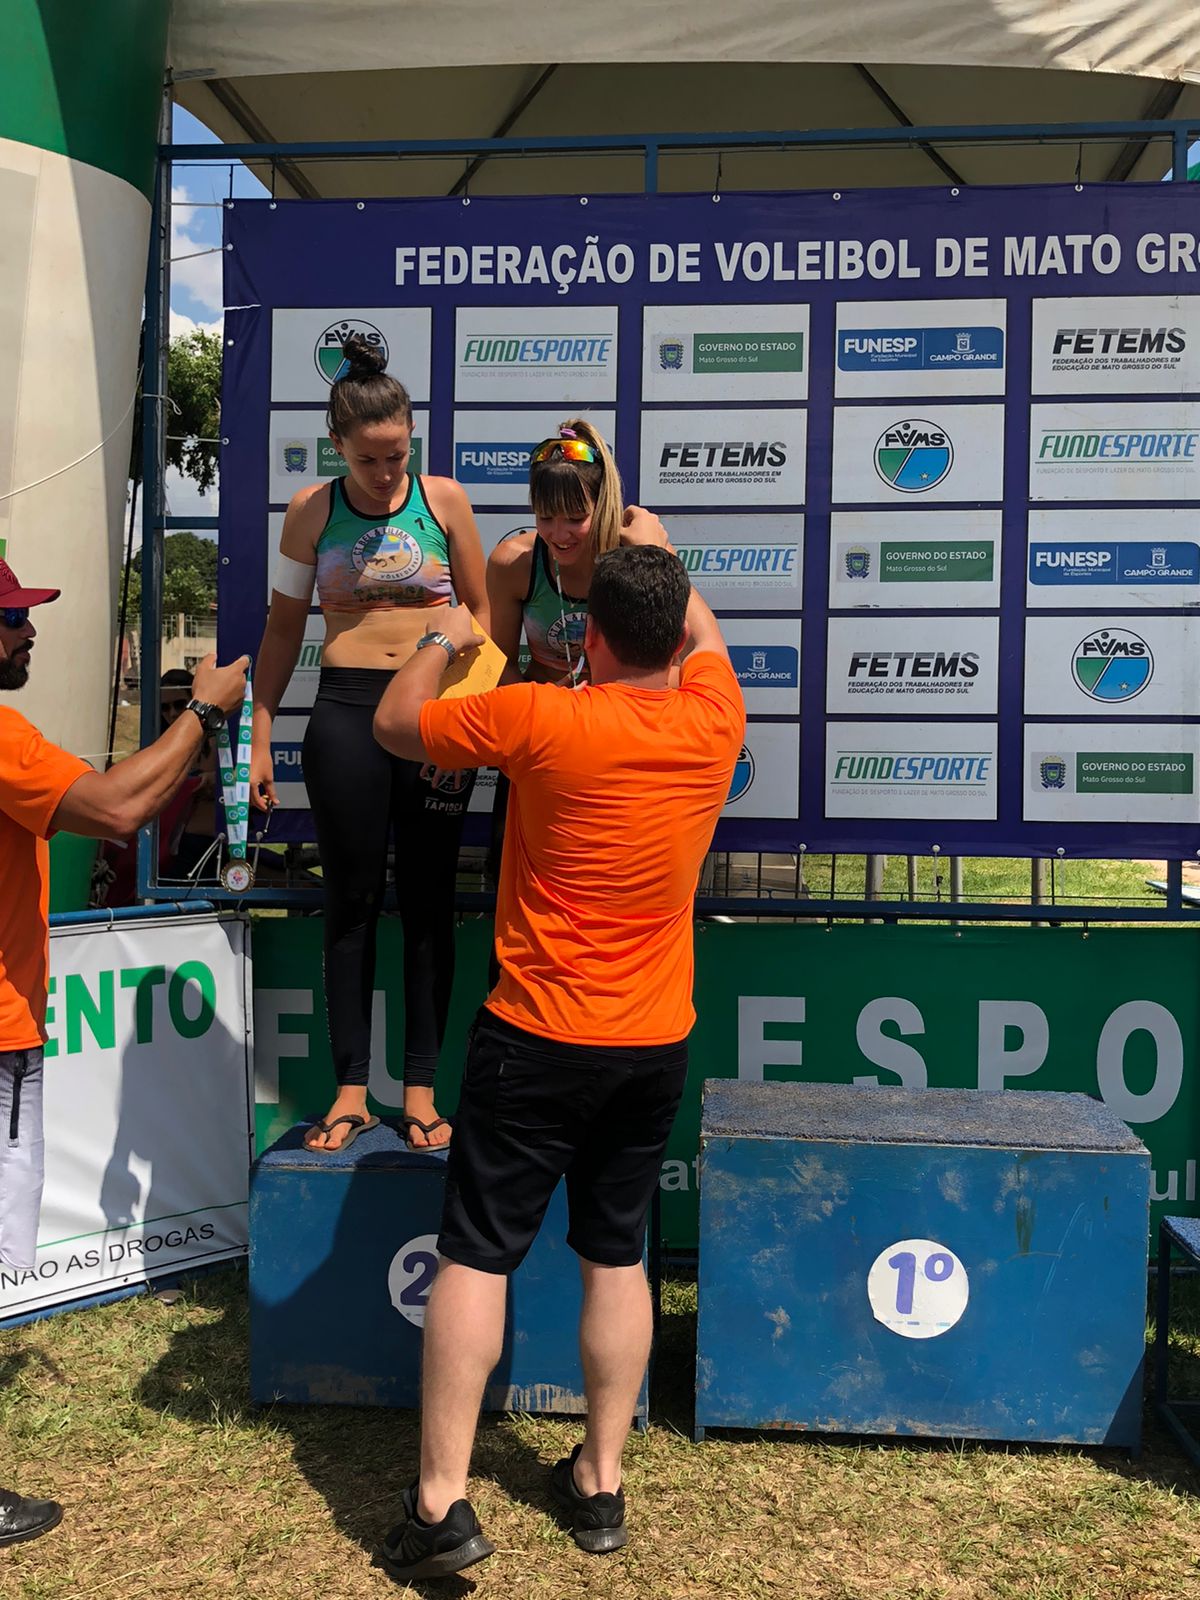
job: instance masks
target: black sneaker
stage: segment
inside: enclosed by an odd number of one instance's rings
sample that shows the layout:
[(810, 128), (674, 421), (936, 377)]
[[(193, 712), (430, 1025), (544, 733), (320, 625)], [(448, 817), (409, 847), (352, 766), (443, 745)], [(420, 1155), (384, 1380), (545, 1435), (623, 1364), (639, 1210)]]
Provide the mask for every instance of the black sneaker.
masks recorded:
[(408, 1518), (388, 1533), (380, 1547), (380, 1557), (386, 1572), (401, 1582), (449, 1576), (491, 1555), (495, 1547), (483, 1534), (469, 1501), (461, 1499), (453, 1503), (444, 1518), (436, 1524), (426, 1525), (416, 1519), (416, 1485), (402, 1496)]
[(0, 1489), (0, 1547), (33, 1539), (49, 1531), (61, 1522), (64, 1508), (55, 1501), (26, 1498), (13, 1491)]
[(558, 1461), (551, 1471), (550, 1485), (553, 1498), (569, 1519), (571, 1531), (577, 1545), (588, 1553), (609, 1553), (627, 1544), (628, 1535), (625, 1525), (625, 1499), (621, 1488), (615, 1493), (602, 1492), (586, 1497), (579, 1491), (574, 1476), (574, 1468), (582, 1446), (576, 1446), (569, 1457)]

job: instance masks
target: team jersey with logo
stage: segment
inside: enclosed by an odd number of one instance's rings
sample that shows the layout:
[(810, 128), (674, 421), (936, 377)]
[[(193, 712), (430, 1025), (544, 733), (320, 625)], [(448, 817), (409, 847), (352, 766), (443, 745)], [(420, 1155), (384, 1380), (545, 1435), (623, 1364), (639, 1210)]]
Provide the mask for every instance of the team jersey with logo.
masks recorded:
[(526, 640), (532, 659), (544, 667), (563, 673), (574, 671), (583, 658), (585, 633), (588, 610), (586, 599), (573, 598), (562, 591), (550, 566), (550, 559), (544, 539), (535, 536), (531, 560), (531, 571), (527, 593), (523, 601), (523, 620)]
[(316, 585), (322, 611), (355, 611), (402, 606), (434, 606), (448, 603), (453, 598), (447, 534), (430, 507), (420, 475), (410, 474), (408, 493), (402, 505), (388, 515), (367, 514), (356, 511), (346, 495), (344, 476), (333, 480), (330, 487), (330, 511), (316, 549)]

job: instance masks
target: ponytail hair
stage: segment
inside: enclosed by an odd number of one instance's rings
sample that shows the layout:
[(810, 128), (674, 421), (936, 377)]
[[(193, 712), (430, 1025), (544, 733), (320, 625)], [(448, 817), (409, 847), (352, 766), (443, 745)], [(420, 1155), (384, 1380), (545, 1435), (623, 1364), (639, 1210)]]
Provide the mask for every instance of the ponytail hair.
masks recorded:
[(593, 463), (575, 463), (556, 454), (548, 460), (532, 464), (530, 475), (530, 502), (535, 515), (548, 518), (560, 516), (579, 521), (591, 515), (591, 536), (597, 557), (619, 546), (624, 508), (622, 483), (615, 461), (604, 439), (587, 419), (571, 417), (561, 425), (560, 434), (573, 435), (592, 447), (598, 459)]
[(413, 420), (410, 396), (404, 386), (385, 372), (387, 358), (382, 350), (367, 341), (361, 334), (355, 333), (345, 340), (343, 353), (349, 369), (331, 385), (326, 424), (329, 432), (342, 438), (359, 426), (398, 420), (411, 428)]

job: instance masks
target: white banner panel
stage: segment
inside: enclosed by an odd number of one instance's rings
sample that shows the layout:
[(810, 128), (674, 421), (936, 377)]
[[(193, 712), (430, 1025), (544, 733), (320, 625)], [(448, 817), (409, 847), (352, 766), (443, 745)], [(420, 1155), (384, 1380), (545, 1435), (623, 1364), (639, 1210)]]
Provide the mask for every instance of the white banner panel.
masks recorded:
[(326, 404), (331, 383), (348, 369), (342, 347), (349, 336), (357, 333), (386, 357), (388, 373), (404, 385), (414, 403), (427, 403), (430, 396), (431, 313), (428, 308), (389, 308), (346, 310), (338, 308), (311, 309), (276, 309), (272, 316), (271, 398), (272, 402), (313, 401)]
[(722, 622), (721, 627), (749, 714), (798, 716), (800, 711), (800, 665), (801, 623), (798, 618), (730, 618)]
[[(316, 411), (274, 411), (270, 414), (269, 443), (268, 495), (270, 504), (286, 506), (296, 492), (307, 485), (346, 474), (345, 463), (329, 438), (325, 425), (325, 411)], [(427, 440), (429, 421), (428, 411), (414, 410), (410, 469), (418, 474), (426, 471), (428, 462)]]
[(1000, 510), (932, 510), (920, 514), (904, 511), (832, 512), (830, 524), (829, 604), (831, 609), (874, 607), (893, 609), (985, 609), (999, 606), (1002, 518)]
[(1028, 724), (1025, 731), (1024, 819), (1029, 821), (1098, 822), (1200, 822), (1197, 774), (1200, 769), (1200, 726), (1163, 724), (1125, 725)]
[(534, 518), (527, 506), (523, 511), (519, 508), (499, 513), (476, 513), (476, 519), (485, 558), (489, 556), (498, 544), (508, 536), (534, 530)]
[(282, 697), (281, 710), (307, 713), (311, 709), (316, 697), (321, 666), (325, 633), (325, 623), (322, 615), (316, 612), (307, 618), (302, 642), (295, 669)]
[(800, 731), (797, 724), (750, 722), (735, 770), (729, 798), (722, 814), (726, 817), (763, 818), (799, 814), (799, 751)]
[(945, 716), (995, 713), (998, 695), (998, 618), (883, 618), (849, 617), (829, 620), (826, 703), (828, 713), (902, 713)]
[(1142, 501), (1200, 499), (1200, 404), (1090, 403), (1071, 405), (1035, 405), (1030, 408), (1030, 500), (1133, 500)]
[(644, 313), (642, 394), (644, 400), (665, 402), (710, 400), (803, 401), (808, 393), (809, 306), (805, 303), (768, 305), (647, 306)]
[(591, 402), (615, 403), (617, 364), (617, 307), (556, 306), (536, 308), (474, 308), (457, 310), (455, 342), (455, 399), (459, 402), (546, 402), (567, 405)]
[(1197, 645), (1200, 640), (1200, 618), (1115, 614), (1076, 618), (1031, 617), (1026, 620), (1025, 657), (1025, 713), (1045, 715), (1131, 717), (1200, 715), (1200, 675), (1197, 671)]
[(277, 798), (280, 806), (289, 809), (307, 809), (308, 799), (303, 776), (302, 747), (309, 716), (305, 713), (289, 715), (280, 714), (274, 720), (271, 740)]
[(643, 411), (641, 447), (641, 500), (656, 510), (665, 506), (775, 506), (803, 504), (805, 491), (806, 414), (800, 410)]
[(1002, 395), (1006, 388), (1006, 301), (998, 299), (874, 302), (842, 301), (837, 308), (835, 397), (850, 398), (975, 395)]
[(826, 815), (845, 818), (927, 818), (939, 821), (994, 820), (996, 812), (997, 726), (994, 722), (947, 724), (913, 722), (851, 723), (831, 721), (826, 726)]
[(1030, 511), (1028, 522), (1026, 605), (1032, 609), (1079, 607), (1093, 612), (1108, 605), (1166, 608), (1200, 604), (1200, 511), (1180, 508), (1138, 509), (1089, 508)]
[(1115, 296), (1111, 297), (1070, 297), (1034, 300), (1031, 389), (1034, 394), (1094, 394), (1179, 393), (1200, 391), (1200, 296)]
[(249, 1160), (252, 1140), (246, 922), (198, 915), (55, 929), (51, 937), (51, 989), (44, 1085), (46, 1175), (36, 1267), (26, 1270), (0, 1268), (0, 1318), (18, 1316), (117, 1290), (159, 1275), (242, 1255), (246, 1246)]
[(1002, 497), (1003, 471), (1004, 411), (1000, 405), (940, 406), (922, 402), (918, 408), (845, 406), (834, 409), (833, 502), (847, 504), (999, 501)]
[(799, 513), (741, 517), (734, 515), (701, 516), (668, 513), (665, 519), (670, 537), (695, 586), (715, 611), (746, 609), (758, 611), (799, 610), (802, 603), (804, 516)]
[[(458, 409), (454, 416), (454, 477), (462, 484), (473, 503), (480, 506), (519, 506), (527, 508), (530, 458), (533, 448), (544, 439), (557, 435), (565, 416), (564, 411), (475, 411)], [(612, 448), (615, 436), (615, 412), (580, 407), (579, 412), (590, 419)]]

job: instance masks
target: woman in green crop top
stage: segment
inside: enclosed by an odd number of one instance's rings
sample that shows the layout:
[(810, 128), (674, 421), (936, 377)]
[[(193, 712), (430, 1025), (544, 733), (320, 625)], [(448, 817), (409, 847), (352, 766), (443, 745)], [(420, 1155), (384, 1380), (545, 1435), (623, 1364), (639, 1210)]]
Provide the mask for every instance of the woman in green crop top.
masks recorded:
[(303, 772), (320, 848), (325, 894), (325, 992), (337, 1092), (332, 1107), (304, 1140), (310, 1149), (335, 1151), (375, 1123), (367, 1114), (377, 924), (383, 900), (389, 839), (394, 842), (395, 890), (404, 933), (404, 1120), (412, 1147), (445, 1144), (451, 1130), (434, 1108), (434, 1076), (446, 1023), (454, 968), (454, 896), (459, 840), (475, 773), (447, 773), (390, 756), (373, 738), (373, 713), (396, 670), (412, 655), (421, 636), (438, 628), (439, 609), (457, 597), (486, 631), (488, 615), (482, 548), (468, 497), (454, 479), (417, 476), (408, 470), (412, 425), (411, 403), (403, 386), (383, 372), (383, 356), (356, 335), (345, 343), (348, 370), (331, 388), (328, 422), (331, 440), (346, 463), (346, 476), (303, 489), (293, 498), (285, 518), (268, 622), (255, 665), (251, 795), (260, 809), (274, 804), (271, 725), (297, 661), (315, 586), (326, 627), (318, 692), (303, 745)]
[(624, 543), (667, 544), (666, 532), (658, 518), (634, 505), (624, 509), (621, 479), (612, 455), (602, 436), (585, 418), (571, 418), (560, 427), (559, 435), (536, 446), (531, 457), (530, 500), (536, 529), (505, 538), (491, 554), (486, 571), (492, 636), (510, 662), (503, 682), (519, 681), (518, 659), (523, 632), (531, 658), (526, 677), (532, 681), (583, 684), (587, 672), (583, 649), (588, 593), (598, 557)]

